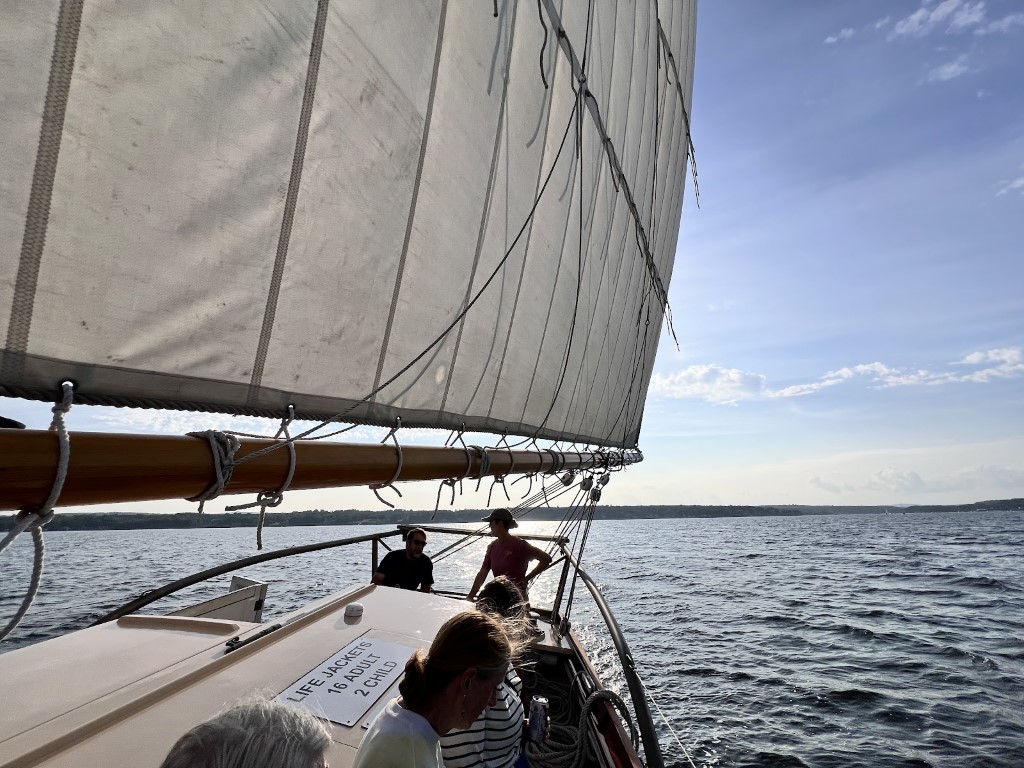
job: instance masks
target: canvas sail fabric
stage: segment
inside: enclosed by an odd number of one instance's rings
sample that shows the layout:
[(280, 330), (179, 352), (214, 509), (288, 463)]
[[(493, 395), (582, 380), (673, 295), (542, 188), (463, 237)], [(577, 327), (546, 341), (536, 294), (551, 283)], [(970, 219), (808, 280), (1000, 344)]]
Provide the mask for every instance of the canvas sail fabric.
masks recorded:
[[(189, 1), (133, 4), (12, 0), (0, 11), (0, 243), (0, 394), (53, 399), (62, 380), (73, 379), (78, 401), (282, 416), (291, 402), (300, 416), (365, 422), (503, 432), (613, 445), (635, 445), (662, 321), (662, 297), (671, 275), (686, 175), (696, 8), (692, 2), (650, 3), (496, 3), (468, 0), (390, 2), (269, 0), (234, 4)], [(592, 99), (577, 98), (582, 70)], [(551, 24), (561, 18), (564, 47)]]

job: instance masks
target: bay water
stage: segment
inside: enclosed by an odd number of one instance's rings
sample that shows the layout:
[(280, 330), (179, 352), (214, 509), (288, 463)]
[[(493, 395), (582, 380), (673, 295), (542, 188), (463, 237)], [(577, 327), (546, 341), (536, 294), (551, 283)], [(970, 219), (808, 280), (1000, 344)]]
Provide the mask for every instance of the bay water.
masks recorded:
[[(649, 692), (667, 766), (794, 766), (874, 768), (880, 766), (1024, 766), (1024, 511), (823, 516), (596, 521), (590, 534), (583, 566), (599, 584), (626, 637)], [(0, 649), (7, 651), (86, 626), (96, 617), (154, 587), (223, 562), (255, 554), (254, 529), (47, 532), (45, 569), (41, 590), (27, 618)], [(238, 573), (270, 584), (264, 621), (369, 578), (370, 544), (361, 544), (255, 565)], [(580, 584), (570, 618), (608, 687), (628, 698), (613, 646), (594, 603)], [(0, 584), (0, 621), (6, 621), (19, 605), (31, 571), (31, 541), (22, 535), (3, 556)], [(479, 567), (485, 541), (436, 562), (436, 588), (465, 592)], [(265, 547), (273, 549), (370, 533), (368, 526), (266, 528)], [(164, 599), (146, 611), (164, 612), (224, 593), (229, 576)], [(549, 605), (558, 580), (553, 568), (531, 590), (535, 605)], [(519, 533), (554, 533), (557, 523), (523, 522)], [(455, 538), (431, 533), (427, 550), (436, 554)]]

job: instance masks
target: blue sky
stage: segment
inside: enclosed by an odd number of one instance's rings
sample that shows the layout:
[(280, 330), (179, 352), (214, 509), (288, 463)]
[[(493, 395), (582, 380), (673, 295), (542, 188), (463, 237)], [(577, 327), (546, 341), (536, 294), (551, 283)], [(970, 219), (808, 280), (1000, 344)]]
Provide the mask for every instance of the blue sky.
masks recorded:
[[(664, 337), (647, 406), (641, 442), (646, 462), (617, 477), (605, 494), (609, 504), (839, 504), (956, 503), (1024, 495), (1024, 60), (1024, 5), (1017, 2), (954, 0), (821, 3), (748, 0), (706, 0), (700, 5), (693, 120), (702, 207), (688, 191), (670, 296), (680, 348)], [(69, 422), (73, 429), (175, 432), (210, 427), (275, 430), (254, 420), (76, 407)], [(368, 489), (290, 493), (281, 509), (380, 507)], [(49, 420), (44, 407), (4, 401), (4, 413), (43, 429)], [(433, 509), (437, 486), (402, 486), (404, 506)], [(120, 508), (181, 511), (195, 508), (186, 502), (161, 502)], [(485, 506), (485, 491), (460, 497), (462, 507)], [(356, 437), (373, 439), (378, 430), (361, 429)], [(208, 504), (217, 511), (233, 498)]]
[(730, 0), (700, 5), (694, 123), (702, 208), (687, 198), (671, 295), (681, 351), (663, 342), (648, 404), (642, 444), (678, 490), (675, 498), (700, 503), (951, 503), (1024, 495), (1024, 97), (1024, 6), (1014, 2), (937, 2), (785, 3)]

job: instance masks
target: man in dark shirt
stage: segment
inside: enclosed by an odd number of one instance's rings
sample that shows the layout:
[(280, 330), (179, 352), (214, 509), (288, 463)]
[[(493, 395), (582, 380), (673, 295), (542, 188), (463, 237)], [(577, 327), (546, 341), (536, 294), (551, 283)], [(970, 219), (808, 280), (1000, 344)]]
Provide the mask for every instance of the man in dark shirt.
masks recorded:
[(424, 529), (414, 528), (407, 533), (405, 551), (390, 551), (383, 559), (372, 576), (373, 584), (430, 592), (434, 580), (432, 574), (432, 561), (423, 553), (427, 538)]

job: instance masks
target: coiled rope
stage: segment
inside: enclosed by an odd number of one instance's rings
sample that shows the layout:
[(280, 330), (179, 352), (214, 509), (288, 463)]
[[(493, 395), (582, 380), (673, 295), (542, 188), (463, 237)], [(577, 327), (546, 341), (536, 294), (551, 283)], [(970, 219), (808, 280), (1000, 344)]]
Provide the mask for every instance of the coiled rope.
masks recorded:
[(618, 710), (629, 728), (634, 747), (639, 743), (636, 728), (622, 699), (612, 691), (605, 689), (599, 689), (590, 694), (584, 703), (576, 726), (565, 724), (552, 724), (550, 730), (548, 739), (540, 743), (528, 742), (526, 749), (527, 757), (532, 768), (562, 768), (567, 765), (573, 768), (581, 768), (587, 760), (593, 758), (593, 746), (590, 739), (586, 737), (588, 718), (597, 702), (603, 700), (610, 701)]

